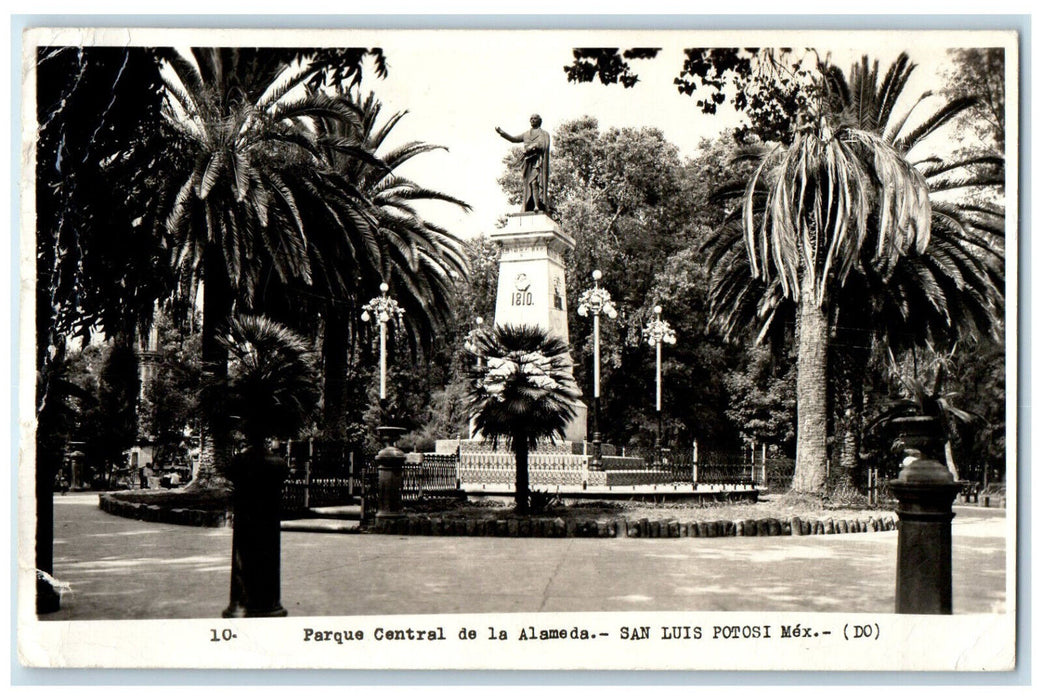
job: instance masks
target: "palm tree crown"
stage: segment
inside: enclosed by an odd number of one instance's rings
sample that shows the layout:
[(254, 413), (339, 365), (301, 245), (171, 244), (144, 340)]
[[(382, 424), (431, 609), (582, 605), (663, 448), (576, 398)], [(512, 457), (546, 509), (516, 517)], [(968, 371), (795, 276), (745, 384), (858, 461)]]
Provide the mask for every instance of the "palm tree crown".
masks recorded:
[(230, 355), (229, 375), (226, 383), (221, 387), (224, 393), (222, 408), (250, 445), (258, 445), (270, 437), (291, 437), (299, 431), (313, 414), (318, 400), (317, 377), (311, 349), (308, 343), (281, 324), (260, 316), (241, 316), (232, 320), (227, 331), (220, 339)]
[(283, 280), (295, 277), (310, 281), (311, 267), (307, 253), (308, 236), (297, 200), (322, 169), (317, 139), (311, 126), (319, 119), (358, 120), (337, 100), (306, 90), (303, 85), (314, 73), (306, 62), (287, 67), (277, 76), (252, 76), (253, 82), (271, 80), (254, 102), (248, 96), (258, 90), (239, 85), (251, 78), (232, 74), (223, 63), (229, 58), (219, 50), (194, 49), (191, 61), (177, 53), (171, 54), (164, 76), (166, 87), (165, 115), (185, 158), (185, 168), (174, 182), (175, 191), (166, 226), (174, 238), (175, 266), (193, 290), (206, 255), (218, 255), (232, 286), (251, 298), (260, 265), (270, 262)]
[(529, 489), (528, 452), (541, 439), (564, 438), (567, 425), (576, 414), (576, 403), (580, 394), (572, 375), (572, 365), (567, 343), (537, 326), (498, 326), (490, 333), (486, 331), (476, 332), (467, 352), (484, 360), (484, 367), (473, 370), (473, 383), (468, 394), (468, 407), (478, 431), (495, 444), (503, 437), (515, 454), (516, 474), (515, 504), (520, 513), (529, 512)]
[[(878, 136), (843, 124), (834, 129), (823, 116), (817, 128), (801, 130), (788, 148), (778, 147), (767, 153), (749, 181), (743, 201), (743, 226), (752, 274), (765, 280), (777, 277), (783, 294), (791, 299), (799, 295), (801, 285), (811, 285), (816, 303), (822, 305), (831, 286), (841, 285), (867, 245), (873, 251), (872, 262), (882, 269), (891, 269), (900, 257), (913, 248), (921, 253), (929, 242), (931, 210), (926, 183), (921, 174)], [(761, 210), (758, 206), (761, 186), (765, 199)], [(876, 226), (868, 225), (871, 214)]]
[(475, 416), (476, 427), (485, 437), (493, 439), (504, 438), (512, 448), (519, 441), (524, 441), (532, 448), (540, 438), (564, 438), (566, 425), (576, 414), (575, 403), (580, 395), (572, 375), (572, 366), (567, 343), (534, 326), (498, 326), (492, 333), (484, 332), (476, 334), (473, 353), (484, 359), (484, 369), (475, 370), (475, 381), (468, 396), (470, 412)]
[[(355, 243), (360, 298), (374, 297), (381, 282), (387, 282), (406, 313), (406, 327), (414, 342), (428, 345), (438, 328), (448, 322), (457, 294), (457, 285), (469, 272), (460, 239), (427, 217), (417, 208), (417, 204), (441, 202), (469, 212), (471, 206), (452, 195), (419, 184), (401, 175), (400, 168), (417, 156), (444, 149), (440, 146), (418, 141), (411, 141), (392, 148), (384, 146), (393, 129), (405, 116), (406, 112), (397, 112), (381, 123), (382, 105), (371, 92), (365, 99), (354, 93), (340, 101), (359, 116), (358, 149), (372, 157), (359, 158), (350, 153), (327, 150), (326, 156), (331, 169), (356, 186), (372, 207), (374, 225), (366, 238)], [(346, 126), (343, 122), (329, 120), (324, 126), (338, 136)]]

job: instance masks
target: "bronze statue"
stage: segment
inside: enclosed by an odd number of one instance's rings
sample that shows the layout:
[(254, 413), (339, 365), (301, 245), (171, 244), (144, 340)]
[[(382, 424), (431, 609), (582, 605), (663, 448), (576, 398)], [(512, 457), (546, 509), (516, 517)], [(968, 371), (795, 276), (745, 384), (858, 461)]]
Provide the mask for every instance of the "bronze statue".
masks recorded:
[(496, 126), (496, 132), (505, 139), (514, 143), (522, 143), (524, 148), (522, 164), (522, 180), (523, 184), (522, 207), (523, 212), (548, 210), (548, 189), (550, 136), (546, 131), (540, 128), (542, 121), (538, 114), (533, 114), (530, 118), (531, 128), (519, 136), (512, 136)]

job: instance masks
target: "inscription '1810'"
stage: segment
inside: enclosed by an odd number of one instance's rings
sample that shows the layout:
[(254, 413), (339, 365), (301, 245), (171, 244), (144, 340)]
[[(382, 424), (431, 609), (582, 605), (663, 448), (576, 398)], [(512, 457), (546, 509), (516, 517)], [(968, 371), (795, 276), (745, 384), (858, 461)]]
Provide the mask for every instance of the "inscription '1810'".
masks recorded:
[(519, 291), (511, 294), (511, 306), (530, 306), (534, 305), (532, 292), (528, 291), (523, 292)]

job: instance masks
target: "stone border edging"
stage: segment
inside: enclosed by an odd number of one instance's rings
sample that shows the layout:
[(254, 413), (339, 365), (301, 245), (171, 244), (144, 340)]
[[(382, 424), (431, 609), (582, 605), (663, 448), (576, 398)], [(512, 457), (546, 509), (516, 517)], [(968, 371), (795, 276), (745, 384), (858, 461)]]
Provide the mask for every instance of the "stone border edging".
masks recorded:
[(548, 517), (487, 519), (460, 517), (436, 517), (407, 514), (397, 518), (374, 523), (365, 531), (380, 534), (438, 536), (551, 537), (600, 537), (657, 538), (750, 536), (801, 536), (889, 531), (897, 529), (896, 519), (892, 516), (852, 519), (834, 518), (807, 520), (796, 517), (786, 520), (772, 518), (686, 522), (658, 519), (569, 519)]
[(177, 507), (171, 508), (153, 504), (138, 503), (119, 499), (113, 494), (99, 494), (99, 509), (116, 516), (152, 522), (203, 527), (219, 527), (230, 526), (232, 520), (230, 511), (217, 511)]

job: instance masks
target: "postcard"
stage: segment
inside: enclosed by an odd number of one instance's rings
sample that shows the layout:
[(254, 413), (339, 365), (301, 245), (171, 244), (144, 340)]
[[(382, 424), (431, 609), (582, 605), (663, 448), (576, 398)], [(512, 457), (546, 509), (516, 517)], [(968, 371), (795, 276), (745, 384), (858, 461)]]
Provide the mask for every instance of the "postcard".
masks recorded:
[(18, 654), (24, 666), (58, 668), (742, 670), (1009, 671), (1017, 667), (1017, 289), (1020, 48), (1016, 31), (351, 29), (267, 30), (34, 27), (22, 35), (21, 249)]

